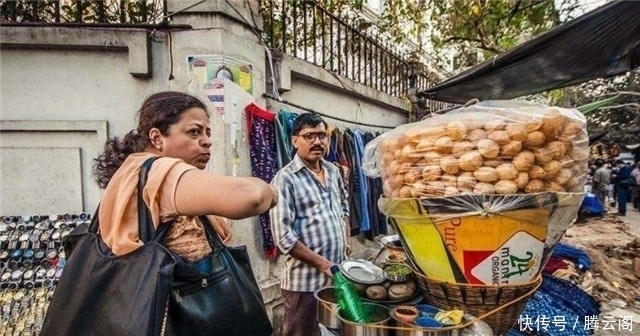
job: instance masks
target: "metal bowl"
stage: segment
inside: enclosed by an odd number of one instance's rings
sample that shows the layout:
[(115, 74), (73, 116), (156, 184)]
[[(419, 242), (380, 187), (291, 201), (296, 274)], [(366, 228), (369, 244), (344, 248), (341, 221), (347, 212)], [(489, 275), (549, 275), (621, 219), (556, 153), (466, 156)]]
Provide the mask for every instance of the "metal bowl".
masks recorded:
[(317, 321), (323, 325), (329, 328), (334, 329), (339, 329), (341, 326), (341, 321), (337, 316), (337, 312), (339, 308), (338, 302), (334, 292), (334, 287), (325, 287), (316, 291), (314, 295), (317, 300)]
[(404, 282), (408, 280), (409, 276), (410, 275), (395, 275), (389, 274), (385, 272), (385, 277), (389, 280), (393, 282)]
[[(386, 278), (387, 279), (393, 282), (404, 282), (408, 280), (411, 276), (411, 269), (408, 265), (401, 263), (387, 263), (383, 268), (384, 273)], [(393, 266), (406, 268), (410, 271), (409, 272), (405, 274), (397, 274), (389, 273), (386, 269)]]

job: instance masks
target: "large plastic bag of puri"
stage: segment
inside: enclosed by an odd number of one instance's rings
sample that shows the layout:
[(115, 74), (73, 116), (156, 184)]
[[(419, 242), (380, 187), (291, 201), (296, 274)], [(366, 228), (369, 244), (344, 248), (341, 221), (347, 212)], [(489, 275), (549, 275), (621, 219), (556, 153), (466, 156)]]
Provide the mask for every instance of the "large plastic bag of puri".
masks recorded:
[(577, 110), (554, 107), (523, 101), (505, 101), (485, 101), (471, 106), (463, 107), (413, 123), (402, 125), (374, 139), (366, 146), (363, 161), (363, 169), (368, 177), (382, 177), (384, 193), (378, 204), (380, 211), (390, 218), (397, 231), (413, 265), (432, 279), (449, 282), (488, 285), (527, 284), (539, 274), (562, 235), (575, 220), (582, 200), (588, 160), (588, 140), (585, 117)]

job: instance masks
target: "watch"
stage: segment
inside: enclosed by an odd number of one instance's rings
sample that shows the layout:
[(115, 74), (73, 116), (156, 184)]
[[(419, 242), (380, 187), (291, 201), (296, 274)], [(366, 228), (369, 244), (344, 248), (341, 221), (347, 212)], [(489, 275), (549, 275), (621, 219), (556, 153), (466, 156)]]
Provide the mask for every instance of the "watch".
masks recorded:
[(28, 270), (26, 270), (23, 274), (23, 280), (33, 280), (35, 274), (34, 270), (30, 269)]
[(16, 270), (14, 270), (11, 274), (11, 280), (15, 281), (19, 281), (21, 278), (24, 272), (22, 270), (18, 269)]
[(35, 275), (36, 279), (43, 279), (45, 276), (47, 271), (46, 269), (42, 267), (38, 267), (35, 272)]

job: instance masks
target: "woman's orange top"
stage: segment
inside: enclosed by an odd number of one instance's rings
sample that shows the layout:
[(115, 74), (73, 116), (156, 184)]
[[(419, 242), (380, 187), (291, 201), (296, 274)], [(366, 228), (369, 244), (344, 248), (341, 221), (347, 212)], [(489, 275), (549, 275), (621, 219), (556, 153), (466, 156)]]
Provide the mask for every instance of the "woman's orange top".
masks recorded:
[[(150, 209), (152, 220), (156, 228), (162, 223), (173, 222), (165, 240), (166, 246), (189, 261), (195, 261), (205, 256), (211, 252), (199, 220), (195, 217), (178, 215), (175, 204), (175, 193), (177, 184), (182, 174), (189, 170), (197, 168), (175, 158), (162, 157), (154, 162), (149, 172), (147, 182), (143, 191), (144, 201)], [(155, 154), (143, 152), (129, 155), (122, 165), (113, 176), (104, 192), (99, 211), (100, 231), (103, 240), (111, 249), (115, 255), (123, 255), (131, 252), (144, 244), (139, 239), (137, 205), (138, 200), (137, 191), (139, 171), (143, 162)], [(231, 231), (225, 220), (216, 216), (207, 216), (224, 244), (229, 242), (231, 238)]]

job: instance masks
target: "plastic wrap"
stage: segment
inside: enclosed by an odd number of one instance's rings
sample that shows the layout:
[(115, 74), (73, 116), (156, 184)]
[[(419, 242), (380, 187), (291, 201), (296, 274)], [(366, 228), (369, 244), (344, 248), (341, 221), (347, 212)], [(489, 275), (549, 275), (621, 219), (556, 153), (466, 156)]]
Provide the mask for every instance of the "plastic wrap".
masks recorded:
[(547, 191), (560, 192), (583, 192), (588, 165), (588, 138), (585, 118), (579, 111), (514, 100), (482, 102), (468, 107), (459, 108), (443, 115), (437, 115), (419, 122), (403, 125), (378, 137), (366, 145), (362, 167), (367, 176), (382, 178), (384, 195), (391, 198), (416, 198), (450, 196), (465, 194), (529, 194)]

